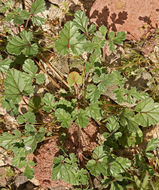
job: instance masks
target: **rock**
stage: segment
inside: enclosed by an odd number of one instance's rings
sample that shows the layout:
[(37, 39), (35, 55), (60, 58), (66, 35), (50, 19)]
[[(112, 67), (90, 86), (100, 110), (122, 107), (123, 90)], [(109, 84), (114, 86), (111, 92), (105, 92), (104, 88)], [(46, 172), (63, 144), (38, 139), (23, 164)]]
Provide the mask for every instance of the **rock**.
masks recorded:
[(17, 188), (21, 185), (27, 182), (28, 181), (27, 177), (22, 174), (18, 176), (17, 176), (15, 180), (15, 184)]
[(40, 186), (40, 184), (38, 180), (34, 177), (34, 178), (30, 180), (28, 180), (36, 186)]
[(114, 31), (126, 31), (127, 33), (127, 38), (129, 39), (133, 39), (138, 40), (146, 33), (150, 30), (153, 29), (157, 28), (159, 23), (159, 1), (157, 0), (143, 0), (145, 1), (139, 0), (95, 0), (95, 1), (90, 11), (89, 16), (91, 20), (91, 22), (94, 22), (99, 26), (103, 24), (107, 26), (110, 29)]
[(22, 175), (17, 176), (15, 180), (15, 184), (18, 189), (21, 190), (19, 189), (25, 190), (23, 189), (30, 190), (32, 190), (36, 185), (36, 187), (40, 185), (38, 180), (34, 178), (30, 180), (28, 180), (26, 176), (23, 175), (25, 174), (20, 174)]

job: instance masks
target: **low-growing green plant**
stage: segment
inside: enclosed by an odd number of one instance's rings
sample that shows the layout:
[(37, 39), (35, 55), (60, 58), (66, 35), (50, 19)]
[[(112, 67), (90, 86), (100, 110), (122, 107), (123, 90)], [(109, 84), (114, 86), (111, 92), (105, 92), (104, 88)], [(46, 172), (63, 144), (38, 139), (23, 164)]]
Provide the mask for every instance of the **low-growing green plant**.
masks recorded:
[[(12, 21), (17, 28), (21, 27), (18, 34), (8, 37), (5, 52), (10, 55), (11, 59), (2, 53), (1, 59), (0, 70), (4, 76), (4, 96), (1, 103), (11, 115), (15, 117), (19, 125), (18, 129), (4, 133), (0, 137), (0, 145), (8, 151), (12, 150), (14, 156), (12, 160), (13, 166), (20, 168), (25, 167), (24, 175), (31, 179), (34, 174), (33, 167), (35, 163), (27, 159), (27, 155), (34, 153), (38, 143), (43, 141), (45, 137), (45, 130), (42, 123), (40, 129), (37, 123), (37, 113), (41, 113), (45, 115), (53, 114), (54, 122), (67, 130), (74, 123), (79, 130), (78, 137), (85, 141), (83, 134), (83, 128), (87, 127), (92, 120), (96, 122), (98, 128), (104, 128), (104, 132), (100, 134), (104, 140), (98, 144), (92, 152), (92, 156), (89, 159), (83, 152), (79, 153), (75, 152), (69, 154), (68, 150), (59, 156), (54, 158), (52, 169), (52, 179), (57, 180), (62, 180), (72, 185), (77, 189), (95, 189), (94, 179), (100, 180), (100, 189), (109, 189), (113, 190), (124, 189), (138, 189), (146, 190), (150, 180), (153, 181), (153, 176), (155, 172), (147, 160), (154, 158), (153, 151), (158, 147), (159, 139), (152, 139), (148, 142), (145, 150), (138, 147), (137, 145), (143, 142), (143, 134), (142, 129), (145, 127), (151, 127), (159, 122), (159, 103), (156, 102), (146, 93), (139, 91), (134, 87), (126, 88), (126, 83), (127, 79), (117, 70), (108, 70), (103, 62), (104, 50), (107, 46), (111, 52), (116, 53), (118, 46), (122, 44), (126, 36), (125, 31), (117, 32), (109, 31), (105, 26), (101, 26), (97, 29), (95, 24), (90, 24), (87, 16), (80, 10), (75, 13), (73, 21), (66, 22), (55, 43), (55, 50), (63, 56), (67, 55), (74, 57), (80, 57), (82, 61), (81, 66), (81, 70), (71, 71), (67, 77), (67, 90), (63, 89), (54, 94), (48, 91), (44, 91), (42, 98), (36, 94), (36, 87), (45, 83), (45, 75), (39, 72), (36, 59), (39, 51), (38, 45), (38, 41), (34, 39), (35, 35), (33, 26), (37, 25), (38, 28), (45, 20), (36, 14), (45, 10), (45, 4), (44, 0), (36, 0), (30, 7), (29, 10), (15, 9), (13, 5), (13, 1), (9, 1), (1, 9), (6, 16), (5, 18), (8, 22)], [(106, 97), (109, 102), (113, 102), (112, 106), (117, 106), (116, 111), (106, 112), (103, 105), (107, 106), (107, 102), (102, 97)], [(21, 100), (28, 106), (28, 110), (23, 114), (19, 110)], [(132, 157), (124, 157), (118, 150), (129, 150)], [(16, 67), (16, 60), (19, 57), (22, 61), (19, 71)], [(134, 156), (131, 151), (132, 146), (137, 152)], [(111, 95), (107, 93), (111, 90)]]

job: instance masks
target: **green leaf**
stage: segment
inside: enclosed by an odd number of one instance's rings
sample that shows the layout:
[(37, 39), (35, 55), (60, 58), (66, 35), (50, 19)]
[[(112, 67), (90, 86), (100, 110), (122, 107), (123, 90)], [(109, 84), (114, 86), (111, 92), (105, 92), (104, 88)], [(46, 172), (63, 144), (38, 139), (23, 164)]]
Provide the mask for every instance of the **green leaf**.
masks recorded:
[(79, 182), (84, 185), (87, 185), (88, 183), (88, 179), (87, 172), (88, 174), (87, 170), (86, 170), (82, 168), (78, 173)]
[(22, 53), (27, 56), (36, 55), (38, 52), (38, 47), (36, 43), (32, 44), (31, 42), (33, 39), (33, 33), (29, 31), (30, 32), (28, 32), (24, 30), (20, 33), (20, 37), (18, 36), (17, 35), (12, 37), (12, 39), (9, 39), (9, 41), (6, 48), (7, 48), (8, 53), (16, 55), (20, 55)]
[(103, 146), (98, 146), (94, 149), (93, 154), (93, 158), (95, 159), (99, 159), (105, 156), (106, 156), (104, 149), (103, 151)]
[(4, 82), (5, 88), (5, 92), (6, 98), (15, 101), (17, 99), (21, 100), (21, 94), (28, 95), (32, 93), (33, 93), (32, 81), (29, 75), (19, 71), (17, 70), (11, 69), (7, 72), (6, 77), (6, 78)]
[(103, 24), (99, 29), (95, 34), (95, 35), (92, 40), (92, 42), (96, 45), (96, 49), (98, 49), (103, 48), (106, 42), (106, 41), (105, 37), (107, 32), (107, 29)]
[(44, 18), (37, 16), (33, 16), (32, 19), (33, 24), (38, 25), (36, 26), (40, 26), (44, 24), (46, 20)]
[(14, 24), (17, 25), (19, 24), (20, 25), (24, 23), (24, 20), (27, 20), (29, 17), (29, 13), (25, 10), (21, 10), (21, 8), (16, 9), (14, 12), (13, 10), (13, 15), (12, 16)]
[(45, 9), (45, 1), (43, 0), (35, 0), (35, 1), (33, 4), (32, 2), (31, 9), (30, 13), (33, 15), (37, 14), (38, 13), (43, 12)]
[(25, 118), (25, 122), (28, 123), (34, 124), (36, 120), (35, 115), (33, 112), (28, 112), (24, 114), (23, 117)]
[(127, 169), (131, 166), (131, 161), (129, 159), (121, 157), (117, 157), (114, 161), (110, 163), (110, 171), (112, 176), (118, 179), (121, 173), (124, 173), (126, 170)]
[(40, 127), (40, 129), (37, 135), (36, 136), (36, 141), (38, 142), (42, 142), (44, 138), (46, 132), (45, 129), (46, 128)]
[(98, 103), (91, 103), (89, 107), (86, 108), (86, 111), (89, 117), (91, 117), (96, 120), (99, 121), (102, 119), (101, 110), (101, 108), (100, 108)]
[(149, 158), (154, 158), (154, 153), (148, 152), (147, 153), (146, 151), (145, 156)]
[(132, 89), (117, 88), (119, 89), (114, 90), (115, 95), (116, 93), (116, 99), (118, 100), (116, 100), (118, 103), (127, 102), (130, 104), (132, 104), (132, 105), (136, 103), (137, 100), (143, 100), (149, 97), (148, 96), (146, 93), (137, 91), (135, 87), (130, 88)]
[(38, 68), (35, 64), (33, 60), (29, 59), (25, 60), (25, 63), (23, 65), (23, 70), (31, 76), (31, 78), (33, 78), (38, 70)]
[(36, 129), (33, 125), (29, 124), (26, 124), (25, 127), (25, 135), (30, 136), (28, 135), (35, 136), (37, 134), (37, 130)]
[(115, 140), (118, 140), (121, 136), (122, 138), (122, 133), (121, 132), (117, 132), (113, 134), (115, 135), (114, 136)]
[(108, 166), (108, 158), (104, 151), (103, 152), (103, 147), (101, 146), (99, 146), (95, 148), (93, 152), (93, 159), (88, 161), (86, 166), (88, 170), (89, 170), (91, 174), (95, 176), (100, 176), (98, 175), (103, 174), (105, 176), (109, 175)]
[(20, 142), (19, 134), (18, 136), (9, 134), (10, 133), (3, 133), (0, 137), (0, 146), (1, 146), (6, 149), (8, 150), (12, 147), (14, 143), (19, 142)]
[(35, 117), (34, 113), (30, 112), (28, 112), (23, 115), (18, 115), (17, 120), (19, 124), (28, 123), (34, 124), (35, 122)]
[(94, 52), (90, 55), (89, 61), (94, 64), (96, 62), (101, 62), (102, 57), (102, 53), (100, 48), (96, 48)]
[(132, 146), (133, 148), (136, 144), (140, 144), (143, 140), (143, 134), (140, 128), (138, 126), (138, 130), (137, 128), (136, 133), (135, 131), (131, 132), (129, 130), (125, 130), (121, 138), (120, 137), (120, 141), (119, 141), (122, 146), (128, 147)]
[[(24, 160), (24, 159), (26, 156), (27, 155), (26, 152), (25, 148), (23, 147), (23, 143), (22, 142), (18, 143), (19, 142), (15, 143), (13, 149), (12, 147), (13, 154), (14, 152), (14, 157), (16, 157), (20, 158), (19, 163), (23, 160)], [(16, 162), (16, 159), (15, 160)]]
[(55, 43), (55, 47), (58, 52), (63, 55), (69, 54), (71, 49), (74, 54), (78, 55), (82, 54), (84, 51), (84, 47), (83, 49), (85, 42), (86, 44), (86, 40), (82, 39), (80, 39), (81, 35), (78, 31), (78, 29), (74, 24), (74, 23), (70, 21), (66, 23), (63, 30), (60, 33), (60, 37)]
[(109, 48), (113, 53), (115, 50), (115, 44), (120, 45), (125, 39), (126, 35), (124, 31), (118, 32), (117, 32), (115, 36), (115, 34), (112, 30), (111, 33), (110, 31), (108, 35), (109, 43), (108, 41)]
[(23, 141), (24, 141), (25, 149), (27, 153), (33, 153), (37, 146), (37, 142), (35, 136), (27, 136), (29, 137), (25, 137)]
[(92, 23), (89, 28), (88, 31), (89, 34), (93, 34), (94, 33), (96, 29), (96, 25), (93, 23)]
[(129, 131), (134, 132), (135, 132), (139, 129), (138, 126), (137, 120), (135, 120), (134, 115), (135, 117), (135, 113), (131, 110), (127, 109), (124, 109), (121, 114), (120, 117), (120, 123), (122, 126), (126, 126)]
[(116, 132), (120, 127), (117, 117), (113, 116), (110, 116), (107, 120), (108, 124), (107, 122), (106, 126), (110, 133), (111, 132)]
[(65, 128), (70, 126), (72, 122), (72, 119), (70, 114), (63, 109), (59, 108), (55, 110), (55, 116), (56, 116), (58, 121), (61, 122), (61, 126)]
[(149, 177), (150, 177), (148, 173), (148, 172), (147, 170), (144, 178), (142, 182), (142, 184), (140, 188), (142, 189), (140, 190), (144, 190), (148, 188), (147, 187), (149, 183)]
[(120, 45), (122, 42), (123, 44), (124, 39), (125, 41), (126, 33), (123, 31), (119, 31), (121, 32), (117, 32), (115, 38), (114, 37), (113, 41), (115, 44)]
[(114, 52), (115, 51), (115, 47), (114, 43), (110, 41), (108, 44), (110, 51)]
[(54, 97), (53, 95), (49, 93), (45, 93), (44, 98), (43, 96), (42, 102), (46, 105), (43, 106), (43, 110), (47, 111), (48, 112), (52, 111), (50, 110), (53, 109), (53, 105)]
[(139, 129), (139, 124), (138, 124), (136, 119), (135, 121), (135, 114), (132, 110), (126, 109), (124, 110), (123, 110), (120, 116), (120, 124), (123, 128), (123, 134), (120, 140), (120, 143), (124, 146), (135, 146), (135, 144), (143, 142), (142, 141), (143, 134), (140, 128)]
[(25, 168), (24, 173), (24, 177), (25, 175), (28, 179), (32, 179), (34, 176), (34, 172), (33, 168), (32, 168), (27, 165)]
[(31, 112), (38, 112), (38, 111), (42, 106), (42, 104), (41, 97), (36, 95), (34, 96), (32, 96), (29, 101), (28, 107), (28, 111)]
[(116, 182), (115, 182), (111, 183), (111, 185), (110, 190), (125, 190), (125, 188)]
[(12, 62), (13, 61), (8, 58), (7, 58), (3, 60), (0, 59), (0, 72), (7, 72), (10, 67), (10, 65)]
[(131, 162), (128, 158), (118, 157), (117, 156), (116, 161), (120, 166), (122, 168), (122, 172), (125, 172), (125, 170), (130, 168), (131, 166)]
[(79, 28), (82, 32), (87, 33), (87, 29), (89, 20), (88, 18), (83, 11), (79, 10), (77, 11), (76, 12), (74, 16), (75, 17), (73, 21), (74, 23), (78, 28), (78, 30)]
[(5, 20), (5, 21), (10, 22), (11, 22), (14, 17), (14, 12), (10, 12), (6, 15)]
[(69, 86), (74, 86), (76, 84), (82, 84), (82, 77), (78, 74), (80, 73), (73, 71), (75, 72), (72, 72), (68, 75), (67, 80)]
[(62, 164), (58, 164), (60, 165), (55, 166), (55, 164), (53, 164), (52, 175), (53, 180), (58, 180), (60, 179), (65, 181), (71, 184), (76, 185), (76, 173), (75, 175), (76, 170), (74, 170), (70, 164), (64, 163)]
[(89, 123), (89, 119), (87, 115), (86, 116), (86, 111), (81, 109), (79, 109), (78, 112), (76, 122), (77, 126), (78, 125), (82, 128), (87, 127)]
[(115, 85), (118, 86), (115, 88), (118, 88), (119, 85), (120, 86), (122, 87), (125, 82), (125, 79), (121, 76), (120, 72), (116, 71), (111, 72), (113, 73), (107, 74), (103, 73), (99, 74), (101, 73), (96, 73), (93, 77), (93, 82), (95, 83), (99, 83), (98, 85), (98, 89), (99, 89), (101, 93), (103, 93), (108, 89), (109, 89), (111, 85)]
[(92, 41), (97, 49), (101, 50), (101, 48), (103, 48), (105, 44), (106, 40), (105, 41), (105, 37), (103, 37), (103, 35), (98, 31), (97, 30), (96, 36), (93, 37)]
[(99, 31), (102, 35), (104, 38), (108, 30), (104, 25), (103, 25), (99, 27)]
[(51, 107), (52, 105), (53, 107), (54, 96), (53, 95), (49, 93), (45, 93), (44, 97), (43, 98), (43, 102), (47, 105)]
[(157, 138), (152, 138), (148, 143), (146, 147), (146, 151), (145, 149), (146, 152), (150, 151), (154, 151), (157, 147), (159, 144), (159, 139)]
[(9, 111), (11, 116), (15, 116), (19, 114), (19, 109), (18, 111), (19, 107), (19, 104), (18, 106), (19, 99), (17, 102), (10, 99), (6, 100), (8, 99), (2, 99), (1, 102), (2, 106), (7, 109), (6, 110), (8, 113)]
[(108, 34), (108, 39), (111, 41), (114, 39), (115, 33), (114, 31), (110, 31)]
[(86, 97), (88, 100), (89, 98), (92, 103), (93, 103), (97, 102), (100, 97), (101, 93), (97, 87), (98, 86), (92, 84), (87, 86), (87, 92)]
[(89, 41), (88, 40), (86, 44), (84, 44), (84, 47), (85, 51), (89, 52), (87, 53), (92, 53), (96, 48), (96, 44), (93, 43)]
[(18, 115), (17, 120), (17, 121), (19, 124), (23, 124), (25, 121), (24, 117), (22, 115)]
[(62, 108), (67, 110), (68, 108), (68, 110), (73, 108), (72, 104), (70, 103), (72, 102), (65, 99), (60, 99), (60, 100), (55, 102), (54, 105), (54, 109), (61, 108), (62, 106)]
[(36, 83), (39, 84), (43, 84), (45, 81), (45, 75), (41, 73), (37, 75), (36, 78)]
[(139, 113), (135, 115), (135, 119), (138, 123), (140, 125), (144, 127), (146, 127), (157, 124), (159, 121), (159, 103), (154, 103), (154, 100), (152, 98), (148, 98), (148, 99), (143, 100), (137, 104), (137, 106), (135, 108), (136, 112), (137, 112)]
[[(27, 160), (25, 158), (26, 155), (24, 153), (26, 152), (23, 152), (24, 149), (22, 148), (18, 148), (17, 151), (18, 152), (22, 154), (23, 153), (23, 157), (19, 157), (17, 153), (17, 156), (12, 159), (12, 165), (18, 167), (18, 168), (22, 168), (26, 166), (27, 164)], [(22, 150), (22, 153), (21, 152)]]
[(77, 163), (77, 159), (73, 153), (71, 155), (70, 153), (70, 158), (64, 158), (63, 156), (55, 157), (54, 158), (52, 172), (52, 179), (55, 180), (62, 180), (70, 184), (74, 185), (78, 185), (83, 184), (83, 185), (87, 184), (87, 171), (83, 169), (79, 170), (78, 167)]

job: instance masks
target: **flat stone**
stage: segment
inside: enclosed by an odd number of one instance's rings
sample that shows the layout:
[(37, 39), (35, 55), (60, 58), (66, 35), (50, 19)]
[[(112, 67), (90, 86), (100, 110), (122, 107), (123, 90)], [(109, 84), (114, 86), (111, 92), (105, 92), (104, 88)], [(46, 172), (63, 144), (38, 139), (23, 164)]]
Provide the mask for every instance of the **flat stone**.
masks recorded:
[(126, 31), (127, 33), (127, 38), (129, 39), (133, 39), (138, 40), (142, 38), (144, 34), (153, 29), (158, 28), (159, 22), (159, 1), (157, 0), (95, 0), (94, 4), (93, 4), (91, 9), (89, 15), (91, 22), (94, 22), (99, 26), (103, 24), (113, 31)]

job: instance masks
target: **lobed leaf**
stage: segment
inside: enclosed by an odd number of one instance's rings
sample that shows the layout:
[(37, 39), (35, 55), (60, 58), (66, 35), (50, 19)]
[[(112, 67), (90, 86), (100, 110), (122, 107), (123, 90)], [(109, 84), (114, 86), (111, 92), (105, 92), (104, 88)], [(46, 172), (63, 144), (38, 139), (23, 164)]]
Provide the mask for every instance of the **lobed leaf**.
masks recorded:
[(45, 75), (42, 73), (41, 73), (37, 75), (36, 78), (36, 83), (39, 84), (43, 84), (45, 81)]
[(3, 60), (0, 58), (0, 72), (7, 72), (10, 67), (10, 65), (12, 62), (12, 60), (8, 58), (7, 58)]
[(78, 55), (82, 54), (84, 52), (84, 48), (83, 48), (86, 41), (85, 39), (80, 39), (81, 35), (78, 31), (78, 29), (74, 23), (70, 21), (66, 23), (63, 30), (60, 33), (60, 37), (55, 43), (55, 47), (58, 52), (63, 55), (65, 55), (70, 53), (70, 51), (71, 49), (74, 54)]
[(95, 148), (93, 152), (93, 159), (88, 161), (86, 166), (88, 170), (89, 170), (91, 174), (95, 176), (99, 176), (101, 174), (105, 175), (103, 176), (107, 176), (109, 175), (108, 166), (108, 158), (107, 156), (103, 150), (103, 146), (99, 146)]
[(82, 78), (79, 73), (74, 71), (75, 72), (72, 72), (68, 75), (67, 80), (69, 86), (74, 86), (76, 84), (82, 84)]
[(98, 121), (100, 121), (102, 119), (101, 108), (100, 108), (98, 103), (91, 103), (89, 107), (86, 108), (87, 115), (92, 118)]
[(135, 108), (136, 112), (139, 112), (135, 115), (135, 119), (138, 124), (144, 127), (148, 127), (149, 126), (154, 125), (159, 122), (159, 103), (154, 103), (154, 100), (151, 98), (147, 98), (147, 99), (140, 101)]
[(34, 171), (32, 167), (31, 169), (31, 167), (27, 165), (25, 168), (24, 173), (24, 177), (25, 175), (28, 179), (32, 179), (34, 176)]
[(101, 93), (99, 89), (98, 89), (96, 85), (92, 84), (91, 84), (87, 86), (87, 92), (86, 97), (88, 100), (89, 98), (92, 103), (93, 103), (97, 102), (100, 97)]
[(13, 14), (11, 18), (13, 18), (13, 21), (15, 25), (20, 25), (24, 23), (24, 20), (27, 20), (29, 18), (29, 14), (26, 10), (22, 10), (19, 8), (17, 9), (13, 12)]
[(20, 100), (22, 94), (27, 95), (33, 93), (32, 80), (29, 75), (20, 71), (12, 69), (11, 69), (7, 72), (6, 77), (6, 78), (4, 82), (5, 88), (5, 92), (6, 98), (14, 101), (18, 99)]
[(59, 108), (55, 110), (55, 116), (56, 116), (58, 121), (61, 122), (61, 126), (65, 128), (70, 126), (72, 122), (72, 119), (70, 114), (63, 109)]
[(78, 28), (79, 29), (84, 33), (87, 33), (88, 31), (88, 25), (89, 19), (88, 18), (83, 11), (79, 10), (78, 12), (77, 10), (74, 16), (75, 17), (73, 21), (74, 23)]
[(20, 55), (22, 53), (27, 56), (36, 55), (38, 52), (38, 48), (37, 44), (33, 43), (33, 45), (31, 42), (33, 38), (33, 33), (29, 31), (30, 32), (28, 32), (24, 30), (20, 33), (20, 37), (18, 36), (13, 36), (11, 40), (10, 38), (9, 41), (6, 48), (7, 48), (8, 53), (16, 55)]
[(87, 115), (86, 116), (86, 111), (81, 109), (79, 109), (78, 112), (77, 116), (75, 117), (77, 117), (76, 122), (76, 124), (80, 126), (82, 128), (87, 127), (89, 123), (89, 119)]
[(43, 12), (45, 9), (45, 1), (43, 0), (35, 0), (35, 1), (33, 4), (32, 2), (31, 9), (30, 13), (33, 15), (37, 14), (38, 13)]
[(38, 70), (38, 68), (35, 64), (33, 60), (29, 59), (25, 60), (25, 63), (23, 65), (23, 70), (30, 75), (31, 78), (33, 78)]
[[(55, 157), (53, 162), (52, 175), (52, 179), (55, 180), (62, 180), (70, 184), (75, 185), (84, 184), (85, 186), (88, 182), (87, 173), (88, 172), (84, 169), (79, 170), (77, 163), (77, 159), (74, 158), (76, 158), (74, 154), (72, 154), (74, 153), (70, 154), (70, 158), (64, 158), (63, 156)], [(72, 156), (73, 158), (73, 159), (71, 158)]]
[(117, 117), (113, 116), (110, 116), (107, 120), (108, 124), (107, 122), (106, 126), (110, 133), (111, 132), (116, 132), (120, 127)]
[(114, 37), (113, 41), (115, 44), (120, 45), (122, 42), (123, 44), (124, 39), (125, 41), (126, 33), (123, 31), (119, 31), (121, 32), (117, 32), (115, 38)]
[(3, 133), (1, 137), (0, 135), (0, 146), (1, 146), (6, 149), (8, 150), (12, 147), (14, 143), (19, 142), (20, 142), (20, 138), (18, 134), (18, 136), (16, 135), (12, 135), (8, 133)]
[(38, 25), (36, 26), (40, 26), (44, 24), (46, 20), (43, 18), (39, 16), (33, 16), (32, 19), (33, 24)]
[(157, 138), (152, 138), (147, 144), (146, 148), (146, 152), (150, 151), (154, 151), (157, 147), (159, 144), (159, 139)]

